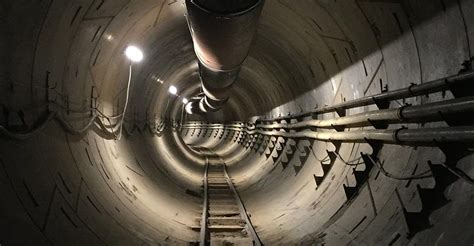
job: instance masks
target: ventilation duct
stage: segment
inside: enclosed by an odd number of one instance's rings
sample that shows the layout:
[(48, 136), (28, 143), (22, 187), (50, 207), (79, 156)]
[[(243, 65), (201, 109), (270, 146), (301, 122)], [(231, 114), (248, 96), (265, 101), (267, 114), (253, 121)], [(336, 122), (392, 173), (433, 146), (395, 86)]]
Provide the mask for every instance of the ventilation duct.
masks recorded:
[(186, 0), (188, 26), (192, 36), (195, 52), (199, 62), (199, 72), (204, 96), (189, 102), (186, 107), (188, 113), (200, 113), (213, 112), (219, 110), (226, 102), (229, 98), (229, 92), (237, 78), (241, 67), (248, 54), (250, 47), (255, 35), (259, 18), (264, 2), (263, 0), (232, 1), (233, 0)]

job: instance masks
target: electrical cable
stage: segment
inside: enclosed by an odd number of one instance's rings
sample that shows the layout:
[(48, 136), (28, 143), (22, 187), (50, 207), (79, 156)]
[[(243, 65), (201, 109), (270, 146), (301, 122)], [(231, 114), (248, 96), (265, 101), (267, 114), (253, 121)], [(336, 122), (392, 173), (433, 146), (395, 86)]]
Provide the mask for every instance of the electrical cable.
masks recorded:
[[(13, 132), (5, 127), (0, 125), (0, 133), (10, 138), (18, 140), (24, 140), (29, 138), (35, 133), (43, 128), (50, 120), (54, 119), (68, 132), (72, 134), (81, 134), (85, 131), (97, 120), (102, 123), (102, 121), (97, 119), (99, 115), (95, 114), (88, 120), (87, 124), (80, 129), (76, 129), (67, 121), (60, 116), (57, 111), (51, 111), (45, 119), (41, 123), (37, 123), (35, 128), (31, 129), (27, 132)], [(108, 134), (114, 135), (115, 139), (117, 137), (115, 133), (114, 126), (113, 127), (109, 119), (118, 118), (117, 116), (112, 117), (108, 117), (98, 110), (93, 108), (97, 112), (109, 121), (109, 127), (105, 126), (104, 124), (99, 124), (105, 131), (106, 129)], [(68, 110), (74, 113), (90, 113), (90, 110), (85, 111), (79, 110)], [(49, 103), (57, 106), (62, 109), (67, 109), (67, 108), (55, 102), (51, 102)], [(110, 133), (107, 129), (109, 128), (113, 131)], [(121, 124), (119, 121), (116, 125)]]
[[(117, 136), (113, 127), (111, 127), (112, 133), (115, 139), (117, 139), (118, 136)], [(106, 119), (109, 123), (110, 126), (112, 126), (111, 122), (109, 118), (106, 118)], [(121, 125), (120, 123), (120, 130), (122, 127), (123, 121)]]
[(405, 180), (420, 179), (432, 177), (432, 175), (427, 175), (426, 173), (431, 171), (428, 171), (421, 173), (417, 175), (405, 176), (400, 176), (390, 173), (384, 169), (382, 165), (377, 158), (376, 162), (370, 155), (367, 155), (367, 156), (382, 173), (383, 174), (387, 177), (392, 178), (398, 180)]
[(122, 114), (117, 115), (113, 116), (108, 116), (97, 108), (94, 109), (99, 113), (99, 114), (101, 117), (109, 119), (114, 119), (121, 118), (122, 116)]
[(461, 170), (457, 168), (454, 168), (449, 166), (444, 163), (440, 163), (443, 167), (447, 169), (452, 173), (463, 180), (469, 184), (474, 185), (474, 179)]
[(96, 115), (90, 118), (86, 125), (84, 126), (80, 129), (76, 129), (70, 125), (67, 121), (61, 118), (56, 115), (57, 116), (53, 118), (56, 120), (57, 120), (66, 131), (72, 134), (81, 134), (83, 133), (93, 124), (97, 117)]
[[(361, 162), (362, 157), (359, 157), (350, 161), (345, 161), (340, 154), (336, 151), (332, 152), (335, 153), (338, 158), (345, 164), (351, 166), (357, 166), (364, 163), (363, 161)], [(358, 161), (357, 162), (357, 163), (354, 162)]]
[(121, 122), (118, 137), (117, 135), (116, 140), (120, 140), (122, 135), (122, 131), (124, 120), (125, 114), (127, 109), (129, 97), (130, 88), (132, 72), (132, 63), (129, 68), (129, 77), (127, 85), (126, 98), (124, 107), (121, 119)]
[(33, 129), (32, 129), (27, 132), (21, 133), (13, 132), (9, 130), (5, 127), (0, 125), (0, 132), (1, 134), (16, 140), (24, 140), (29, 138), (34, 134), (40, 130), (43, 129), (47, 122), (54, 118), (56, 116), (56, 112), (50, 112), (46, 118)]
[[(132, 74), (132, 64), (130, 64), (129, 69), (129, 75), (127, 84), (125, 105), (122, 114), (117, 115), (113, 116), (108, 116), (96, 107), (92, 108), (88, 110), (79, 110), (71, 109), (60, 104), (56, 102), (48, 102), (48, 103), (56, 106), (63, 110), (67, 110), (68, 112), (79, 113), (90, 113), (92, 109), (96, 112), (89, 120), (85, 126), (80, 129), (76, 129), (73, 127), (65, 120), (59, 116), (56, 111), (51, 111), (48, 115), (45, 120), (38, 124), (36, 128), (32, 129), (27, 132), (23, 133), (12, 132), (5, 127), (0, 125), (0, 133), (8, 137), (19, 140), (24, 140), (32, 136), (36, 132), (44, 127), (47, 122), (53, 119), (57, 120), (69, 133), (76, 134), (80, 134), (87, 130), (94, 122), (98, 121), (99, 126), (109, 134), (113, 135), (115, 140), (120, 140), (122, 135), (122, 130), (125, 116), (129, 101), (130, 94), (130, 90)], [(109, 125), (107, 127), (99, 118), (104, 118), (108, 121)], [(159, 127), (158, 132), (164, 130), (165, 125), (164, 122)], [(120, 120), (113, 125), (112, 124), (111, 120), (117, 119), (120, 118)], [(118, 133), (117, 135), (116, 130), (117, 126), (119, 126)], [(53, 91), (60, 95), (61, 93)]]
[(323, 163), (325, 162), (327, 162), (325, 161), (330, 160), (329, 155), (327, 155), (322, 159), (319, 158), (314, 151), (311, 145), (309, 146), (312, 154), (315, 158), (315, 159), (321, 163), (325, 164)]

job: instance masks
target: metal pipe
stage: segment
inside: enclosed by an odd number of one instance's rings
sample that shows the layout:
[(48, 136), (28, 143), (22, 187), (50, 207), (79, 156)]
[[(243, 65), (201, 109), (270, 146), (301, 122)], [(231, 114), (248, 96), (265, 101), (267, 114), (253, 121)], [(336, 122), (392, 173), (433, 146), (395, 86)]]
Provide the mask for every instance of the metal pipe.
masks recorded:
[(464, 73), (443, 78), (421, 84), (412, 84), (411, 86), (371, 96), (363, 97), (339, 104), (316, 109), (311, 111), (288, 116), (284, 116), (271, 119), (259, 119), (264, 122), (269, 122), (285, 120), (289, 120), (295, 118), (307, 117), (316, 114), (321, 114), (354, 108), (364, 106), (375, 104), (378, 101), (391, 101), (406, 98), (429, 94), (451, 89), (452, 87), (461, 82), (474, 79), (474, 72), (470, 71)]
[[(257, 124), (255, 128), (262, 129), (285, 129), (290, 130), (315, 127), (316, 128), (325, 128), (330, 129), (336, 127), (358, 127), (369, 126), (374, 122), (397, 123), (423, 123), (444, 120), (455, 119), (466, 114), (474, 113), (474, 97), (464, 97), (455, 99), (426, 104), (411, 106), (405, 106), (393, 109), (377, 110), (333, 119), (321, 120), (309, 120), (293, 123)], [(244, 126), (237, 124), (227, 124), (225, 129), (235, 129), (240, 130), (244, 128), (252, 131), (255, 127)], [(211, 129), (219, 129), (225, 126), (221, 124), (208, 124), (204, 127)], [(189, 124), (184, 127), (191, 127), (196, 125)]]
[(394, 130), (364, 130), (344, 132), (316, 132), (308, 130), (291, 133), (279, 131), (262, 131), (258, 130), (254, 131), (249, 131), (248, 134), (260, 134), (270, 136), (277, 136), (289, 138), (309, 138), (322, 141), (358, 142), (362, 143), (368, 140), (380, 141), (384, 143), (405, 145), (428, 146), (433, 146), (439, 143), (474, 143), (474, 126), (463, 126), (461, 127), (429, 128), (415, 129), (407, 129), (403, 128)]
[(470, 97), (465, 97), (449, 100), (427, 104), (422, 105), (418, 105), (406, 107), (401, 108), (400, 113), (400, 119), (410, 122), (417, 120), (420, 122), (425, 122), (438, 119), (447, 120), (461, 114), (465, 117), (469, 114), (474, 112), (474, 96)]
[(370, 125), (370, 121), (374, 122), (377, 121), (390, 121), (399, 120), (399, 113), (400, 109), (389, 109), (383, 110), (372, 111), (364, 113), (343, 117), (333, 119), (323, 120), (308, 120), (290, 124), (286, 123), (260, 124), (256, 128), (265, 129), (296, 129), (313, 127), (320, 128), (331, 128), (339, 126), (348, 127), (358, 127), (363, 126)]
[[(229, 97), (229, 91), (237, 78), (242, 64), (247, 56), (256, 32), (258, 22), (262, 8), (265, 0), (244, 0), (240, 1), (222, 0), (186, 0), (187, 15), (188, 25), (192, 36), (195, 52), (199, 62), (199, 72), (204, 95), (199, 102), (199, 107), (185, 107), (190, 109), (199, 110), (204, 113), (217, 111), (226, 103)], [(186, 112), (193, 113), (191, 110)]]
[(272, 130), (274, 131), (256, 130), (247, 130), (243, 128), (235, 130), (244, 132), (249, 135), (254, 135), (258, 134), (270, 136), (289, 138), (309, 138), (321, 141), (331, 141), (354, 142), (364, 143), (368, 140), (380, 141), (384, 143), (406, 145), (429, 146), (433, 146), (439, 143), (474, 143), (474, 126), (458, 126), (454, 127), (409, 129), (405, 128), (381, 130), (377, 129), (371, 130), (362, 130), (342, 132), (326, 131), (316, 131), (306, 130), (295, 132), (291, 132)]
[(474, 97), (466, 97), (426, 104), (411, 106), (405, 106), (393, 109), (377, 110), (333, 119), (323, 120), (308, 120), (295, 123), (284, 123), (262, 124), (257, 125), (257, 128), (266, 129), (296, 129), (313, 127), (322, 128), (332, 128), (336, 126), (347, 127), (357, 127), (368, 126), (375, 122), (398, 123), (419, 123), (444, 120), (468, 113), (474, 113)]
[(431, 128), (413, 129), (406, 129), (398, 130), (395, 135), (396, 139), (396, 143), (404, 145), (425, 145), (426, 143), (430, 143), (430, 145), (435, 145), (438, 143), (474, 143), (474, 126), (462, 126), (460, 127)]

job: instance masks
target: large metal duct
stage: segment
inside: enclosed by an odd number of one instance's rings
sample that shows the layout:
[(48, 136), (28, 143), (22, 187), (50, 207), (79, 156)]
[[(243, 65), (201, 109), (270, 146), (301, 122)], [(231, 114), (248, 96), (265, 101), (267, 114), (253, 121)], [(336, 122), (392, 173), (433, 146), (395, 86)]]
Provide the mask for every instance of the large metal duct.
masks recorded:
[(264, 2), (264, 0), (246, 0), (242, 1), (228, 0), (186, 0), (187, 16), (188, 23), (194, 44), (195, 53), (199, 61), (199, 70), (204, 96), (190, 101), (186, 106), (186, 111), (191, 114), (194, 113), (203, 113), (217, 111), (225, 104), (229, 97), (229, 90), (237, 79), (241, 66), (248, 54), (253, 39), (255, 35), (259, 18)]

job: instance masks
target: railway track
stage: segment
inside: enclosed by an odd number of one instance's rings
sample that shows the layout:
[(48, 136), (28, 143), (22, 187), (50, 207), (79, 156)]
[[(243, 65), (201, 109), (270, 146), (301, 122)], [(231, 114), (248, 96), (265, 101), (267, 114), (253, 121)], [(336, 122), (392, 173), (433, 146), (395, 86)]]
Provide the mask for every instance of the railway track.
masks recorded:
[(220, 157), (209, 151), (205, 150), (200, 150), (206, 157), (206, 164), (203, 182), (203, 198), (204, 196), (202, 215), (199, 219), (199, 225), (192, 228), (200, 231), (200, 240), (199, 245), (262, 245), (250, 221), (243, 204), (227, 172), (225, 164)]

